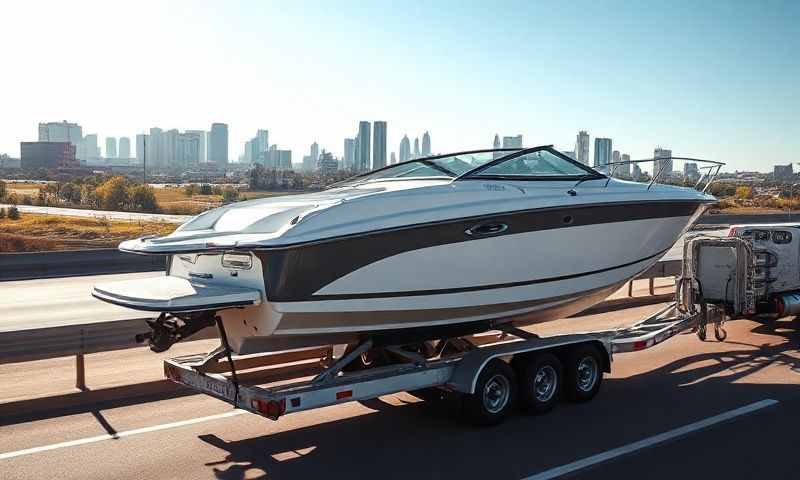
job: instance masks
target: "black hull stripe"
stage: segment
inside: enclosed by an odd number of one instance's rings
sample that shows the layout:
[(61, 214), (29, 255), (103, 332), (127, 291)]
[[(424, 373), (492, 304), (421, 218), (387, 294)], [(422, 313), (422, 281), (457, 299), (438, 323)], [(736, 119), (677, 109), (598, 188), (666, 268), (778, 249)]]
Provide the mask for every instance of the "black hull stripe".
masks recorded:
[(574, 274), (530, 280), (498, 284), (442, 289), (389, 292), (385, 292), (358, 294), (344, 294), (312, 295), (309, 299), (310, 301), (323, 300), (342, 300), (408, 297), (460, 293), (509, 288), (555, 282), (588, 276), (611, 271), (627, 267), (664, 255), (670, 248), (668, 248), (644, 258), (623, 264), (596, 270)]
[[(374, 262), (406, 252), (432, 247), (471, 241), (481, 241), (482, 237), (474, 237), (464, 234), (466, 230), (484, 222), (507, 224), (507, 229), (490, 238), (506, 235), (618, 222), (677, 217), (691, 217), (704, 207), (705, 201), (695, 200), (670, 202), (660, 201), (632, 203), (628, 202), (550, 207), (487, 216), (463, 218), (387, 231), (381, 231), (319, 243), (278, 250), (257, 248), (254, 252), (262, 262), (268, 301), (274, 302), (307, 301), (325, 297), (314, 294), (324, 287), (344, 276)], [(602, 255), (599, 245), (596, 254)]]

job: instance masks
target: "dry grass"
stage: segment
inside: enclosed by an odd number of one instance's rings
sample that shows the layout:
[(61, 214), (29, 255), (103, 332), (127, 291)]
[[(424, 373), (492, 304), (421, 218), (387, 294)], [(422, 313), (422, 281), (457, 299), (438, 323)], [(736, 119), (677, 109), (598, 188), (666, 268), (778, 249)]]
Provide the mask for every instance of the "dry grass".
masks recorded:
[(31, 214), (23, 213), (20, 220), (0, 219), (0, 251), (5, 252), (112, 247), (116, 247), (119, 242), (149, 234), (164, 235), (171, 233), (178, 225), (156, 222), (133, 222), (111, 221), (104, 218), (92, 218)]

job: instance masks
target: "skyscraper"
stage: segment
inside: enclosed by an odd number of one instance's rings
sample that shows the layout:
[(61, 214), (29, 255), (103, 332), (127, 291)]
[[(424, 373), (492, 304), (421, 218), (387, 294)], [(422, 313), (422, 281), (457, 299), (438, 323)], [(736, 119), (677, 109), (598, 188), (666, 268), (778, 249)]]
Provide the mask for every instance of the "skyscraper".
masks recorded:
[(373, 147), (372, 170), (386, 167), (387, 143), (386, 145), (387, 137), (387, 123), (384, 121), (375, 121), (373, 125)]
[(579, 131), (576, 138), (576, 141), (574, 150), (575, 160), (585, 165), (589, 165), (590, 140), (589, 135), (586, 131)]
[(123, 159), (127, 159), (131, 157), (130, 152), (130, 137), (120, 137), (118, 147), (118, 157)]
[(258, 145), (258, 150), (259, 154), (265, 152), (269, 149), (269, 134), (268, 130), (264, 129), (259, 129), (256, 136)]
[(522, 135), (515, 136), (503, 136), (503, 144), (502, 148), (522, 148), (523, 143), (522, 142)]
[(358, 155), (356, 167), (356, 172), (365, 172), (370, 170), (371, 164), (370, 160), (371, 146), (371, 127), (370, 122), (366, 121), (359, 122), (358, 135)]
[(400, 143), (399, 150), (399, 158), (400, 162), (404, 162), (409, 160), (411, 155), (410, 142), (409, 138), (405, 134)]
[[(620, 152), (617, 150), (613, 150), (612, 155), (612, 162), (617, 164), (620, 160)], [(613, 176), (618, 177), (619, 177), (620, 174), (619, 165), (612, 165), (609, 171), (613, 172)]]
[(313, 142), (310, 147), (310, 155), (312, 159), (314, 167), (315, 165), (316, 167), (316, 163), (319, 157), (319, 146), (317, 142)]
[(654, 176), (660, 172), (659, 179), (665, 178), (673, 172), (673, 168), (672, 151), (668, 149), (664, 149), (657, 147), (654, 151)]
[[(624, 163), (618, 166), (619, 177), (627, 178), (631, 178), (631, 163)], [(621, 154), (621, 162), (630, 162), (630, 154)]]
[[(501, 147), (501, 143), (500, 139), (499, 134), (496, 134), (493, 141), (493, 149), (500, 149)], [(502, 152), (494, 152), (493, 155), (493, 160), (502, 156)]]
[(38, 140), (41, 142), (68, 142), (77, 147), (83, 138), (82, 127), (76, 123), (72, 123), (65, 121), (60, 122), (55, 122), (39, 123), (38, 128)]
[(105, 148), (105, 158), (117, 158), (117, 142), (115, 137), (106, 137)]
[(144, 134), (136, 134), (136, 159), (139, 164), (141, 164), (145, 161), (146, 151), (146, 146), (149, 142), (148, 135)]
[[(196, 145), (197, 153), (190, 155), (191, 161), (193, 163), (204, 163), (206, 160), (206, 132), (202, 130), (186, 130), (185, 134), (190, 138), (192, 143)], [(191, 149), (195, 148), (193, 145)]]
[(97, 161), (100, 157), (100, 149), (98, 145), (97, 134), (87, 134), (79, 143), (76, 149), (78, 159), (88, 161)]
[(163, 137), (161, 162), (159, 164), (162, 168), (174, 170), (181, 170), (185, 167), (182, 163), (182, 155), (179, 155), (179, 138), (180, 134), (177, 129), (170, 129), (163, 133)]
[[(605, 165), (612, 161), (612, 140), (609, 138), (595, 138), (594, 157), (593, 167), (597, 167)], [(609, 167), (602, 167), (605, 170)]]
[(343, 170), (353, 170), (355, 161), (355, 144), (356, 140), (352, 138), (344, 138), (344, 149)]
[(391, 152), (390, 157), (390, 164), (396, 164), (397, 162), (396, 152)]
[(213, 123), (209, 132), (208, 157), (208, 161), (216, 164), (218, 168), (225, 168), (228, 163), (228, 125), (223, 123)]
[(419, 139), (420, 138), (416, 137), (414, 143), (413, 158), (417, 158), (420, 157), (420, 146)]
[(162, 164), (163, 140), (163, 132), (161, 128), (154, 127), (149, 130), (148, 140), (146, 145), (147, 149), (146, 155), (147, 159), (147, 168), (149, 169), (160, 168)]
[(431, 142), (430, 135), (428, 131), (426, 131), (423, 136), (422, 143), (422, 152), (421, 152), (423, 156), (430, 156), (431, 154)]

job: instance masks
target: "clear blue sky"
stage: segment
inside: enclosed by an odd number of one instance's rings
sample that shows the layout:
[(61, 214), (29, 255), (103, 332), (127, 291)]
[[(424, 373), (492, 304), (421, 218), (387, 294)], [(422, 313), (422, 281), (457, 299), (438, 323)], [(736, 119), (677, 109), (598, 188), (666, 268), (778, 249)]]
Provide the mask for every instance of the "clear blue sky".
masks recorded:
[(8, 2), (0, 6), (2, 53), (0, 151), (18, 155), (20, 140), (35, 140), (37, 121), (77, 120), (89, 134), (130, 137), (149, 128), (207, 129), (214, 120), (230, 123), (230, 158), (238, 157), (243, 143), (259, 128), (270, 129), (270, 142), (292, 150), (297, 163), (313, 141), (341, 156), (343, 138), (355, 134), (358, 120), (388, 120), (389, 151), (395, 151), (404, 132), (412, 139), (429, 129), (435, 153), (489, 146), (494, 134), (523, 134), (526, 145), (549, 144), (571, 150), (578, 129), (614, 139), (614, 148), (638, 157), (651, 156), (654, 146), (670, 147), (674, 153), (727, 161), (731, 169), (771, 170), (773, 164), (800, 161), (800, 1), (462, 2), (336, 1), (314, 2), (202, 2), (198, 1)]

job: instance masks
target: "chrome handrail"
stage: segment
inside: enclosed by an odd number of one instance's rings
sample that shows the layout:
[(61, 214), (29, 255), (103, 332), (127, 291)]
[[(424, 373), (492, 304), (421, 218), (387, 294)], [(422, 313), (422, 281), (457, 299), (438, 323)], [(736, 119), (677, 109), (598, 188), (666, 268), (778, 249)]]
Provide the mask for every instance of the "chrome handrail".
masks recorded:
[(599, 166), (607, 166), (611, 167), (608, 180), (604, 186), (607, 186), (610, 180), (619, 165), (630, 164), (635, 164), (649, 162), (653, 162), (654, 166), (654, 173), (648, 185), (647, 190), (651, 188), (662, 175), (664, 172), (663, 162), (655, 172), (655, 167), (657, 161), (678, 160), (707, 163), (712, 165), (698, 167), (699, 170), (709, 170), (703, 174), (695, 185), (694, 189), (699, 189), (703, 179), (708, 178), (704, 186), (700, 191), (705, 192), (716, 177), (725, 163), (716, 161), (687, 157), (664, 157), (621, 161), (617, 162), (610, 162)]

